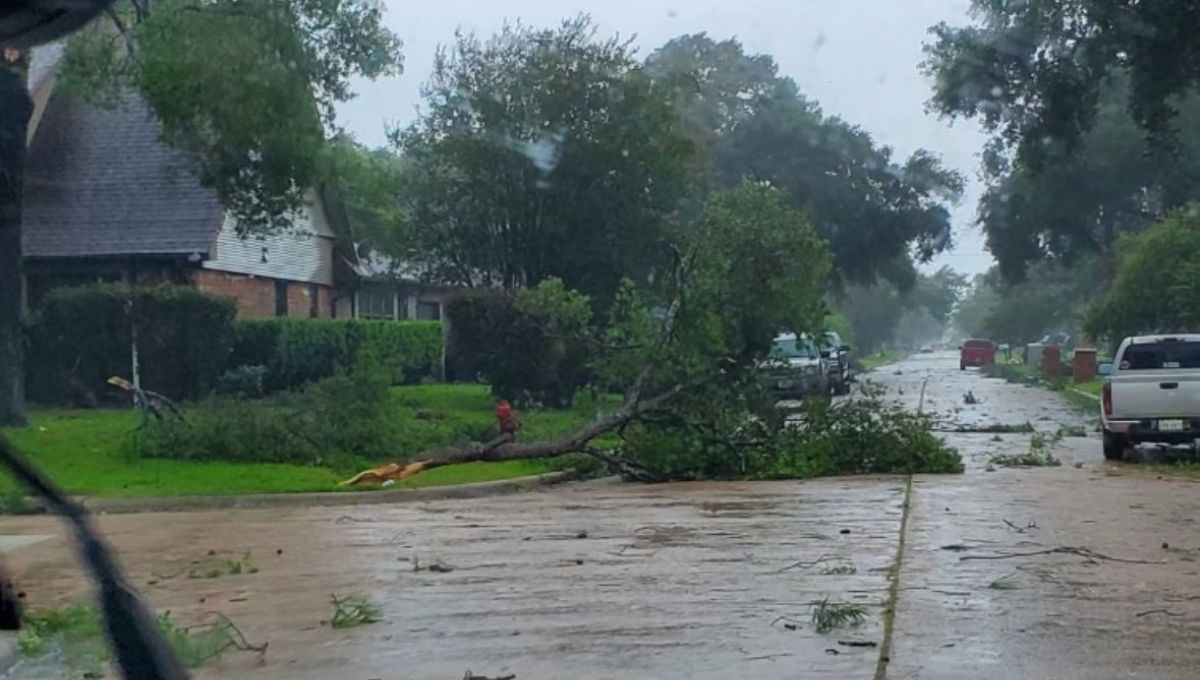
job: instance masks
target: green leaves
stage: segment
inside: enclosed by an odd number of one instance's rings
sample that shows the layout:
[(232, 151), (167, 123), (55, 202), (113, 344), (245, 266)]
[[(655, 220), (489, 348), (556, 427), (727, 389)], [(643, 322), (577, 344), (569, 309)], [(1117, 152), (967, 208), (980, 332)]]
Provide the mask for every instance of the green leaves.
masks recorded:
[(1185, 330), (1200, 322), (1200, 292), (1197, 280), (1200, 270), (1195, 261), (1195, 253), (1200, 252), (1200, 215), (1194, 206), (1181, 210), (1143, 234), (1125, 237), (1118, 248), (1122, 255), (1113, 285), (1105, 298), (1090, 309), (1085, 320), (1085, 329), (1091, 336), (1116, 342), (1128, 335)]
[(414, 165), (411, 204), (412, 220), (422, 225), (416, 245), (441, 279), (473, 285), (490, 279), (509, 287), (530, 286), (554, 277), (606, 306), (623, 277), (645, 280), (667, 261), (662, 245), (665, 226), (684, 193), (690, 146), (677, 132), (675, 114), (634, 60), (625, 41), (596, 38), (592, 21), (582, 17), (565, 22), (555, 30), (534, 30), (521, 25), (509, 26), (487, 41), (461, 33), (453, 47), (438, 54), (433, 75), (425, 87), (428, 111), (417, 123), (392, 135), (397, 147)]
[(114, 105), (131, 90), (146, 101), (163, 128), (163, 138), (188, 156), (204, 185), (214, 188), (239, 219), (242, 230), (266, 231), (288, 226), (290, 214), (304, 206), (305, 193), (323, 180), (320, 163), (326, 128), (333, 126), (333, 105), (350, 98), (349, 79), (353, 76), (378, 77), (400, 70), (399, 40), (382, 26), (379, 4), (368, 0), (157, 0), (150, 15), (126, 13), (127, 31), (118, 38), (109, 29), (83, 33), (70, 43), (63, 76), (94, 101)]
[(826, 117), (815, 103), (803, 97), (794, 81), (780, 76), (771, 56), (746, 54), (738, 41), (716, 42), (703, 34), (678, 37), (653, 54), (647, 62), (647, 70), (669, 91), (689, 136), (704, 150), (705, 181), (729, 188), (746, 181), (767, 181), (786, 192), (791, 205), (808, 211), (814, 229), (831, 247), (838, 276), (852, 282), (870, 284), (880, 275), (904, 285), (903, 274), (890, 266), (899, 253), (925, 261), (950, 245), (949, 205), (959, 200), (964, 178), (944, 167), (936, 156), (921, 149), (902, 163), (892, 158), (891, 148), (877, 145), (868, 133), (838, 118)]

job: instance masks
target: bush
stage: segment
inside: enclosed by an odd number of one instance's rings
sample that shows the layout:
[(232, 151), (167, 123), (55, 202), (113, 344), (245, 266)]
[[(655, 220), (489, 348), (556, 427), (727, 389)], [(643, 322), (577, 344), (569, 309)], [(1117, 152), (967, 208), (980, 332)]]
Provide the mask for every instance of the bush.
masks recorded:
[(333, 464), (339, 467), (357, 468), (362, 459), (375, 459), (391, 454), (398, 444), (398, 427), (388, 416), (389, 396), (386, 382), (378, 378), (338, 376), (312, 384), (301, 393), (287, 393), (272, 399), (256, 401), (225, 397), (211, 398), (186, 411), (184, 420), (153, 421), (135, 436), (135, 452), (141, 456), (178, 459)]
[(237, 310), (231, 300), (183, 286), (131, 287), (120, 285), (101, 285), (52, 290), (34, 313), (27, 331), (27, 386), (32, 399), (47, 403), (78, 403), (93, 406), (107, 379), (115, 375), (131, 379), (131, 330), (136, 332), (141, 382), (145, 387), (175, 398), (193, 398), (210, 393), (223, 372), (233, 339), (233, 320)]
[(460, 296), (449, 304), (447, 310), (451, 330), (450, 351), (455, 377), (461, 379), (485, 378), (496, 395), (522, 405), (543, 404), (555, 408), (569, 406), (574, 395), (589, 379), (588, 362), (591, 355), (585, 338), (592, 317), (588, 297), (568, 289), (558, 279), (550, 279), (535, 288), (519, 291), (515, 296), (493, 290)]
[(259, 365), (247, 365), (228, 371), (222, 375), (218, 383), (217, 392), (223, 395), (245, 397), (261, 397), (264, 393), (264, 381), (266, 374), (266, 367)]
[(293, 389), (344, 372), (367, 372), (385, 377), (390, 384), (399, 384), (437, 377), (440, 372), (443, 340), (442, 326), (439, 322), (409, 321), (324, 320), (279, 318), (255, 320), (240, 320), (235, 323), (235, 338), (229, 364), (234, 370), (247, 366), (265, 366), (264, 389), (268, 392)]
[(1090, 308), (1083, 325), (1088, 336), (1117, 343), (1126, 336), (1168, 332), (1179, 332), (1200, 326), (1200, 263), (1195, 262), (1195, 253), (1200, 250), (1200, 210), (1193, 206), (1177, 211), (1158, 224), (1143, 232), (1123, 235), (1115, 251), (1121, 255), (1114, 280), (1106, 296)]

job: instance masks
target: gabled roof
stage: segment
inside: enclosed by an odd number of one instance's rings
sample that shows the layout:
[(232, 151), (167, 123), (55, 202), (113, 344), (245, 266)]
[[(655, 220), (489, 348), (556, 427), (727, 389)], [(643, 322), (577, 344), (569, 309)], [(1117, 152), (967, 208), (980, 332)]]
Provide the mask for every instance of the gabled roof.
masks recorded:
[(132, 96), (114, 109), (96, 107), (60, 91), (52, 95), (29, 148), (26, 169), (23, 227), (24, 254), (29, 258), (207, 254), (221, 226), (225, 212), (215, 192), (202, 186), (196, 176), (188, 170), (183, 156), (160, 140), (160, 127), (142, 101)]

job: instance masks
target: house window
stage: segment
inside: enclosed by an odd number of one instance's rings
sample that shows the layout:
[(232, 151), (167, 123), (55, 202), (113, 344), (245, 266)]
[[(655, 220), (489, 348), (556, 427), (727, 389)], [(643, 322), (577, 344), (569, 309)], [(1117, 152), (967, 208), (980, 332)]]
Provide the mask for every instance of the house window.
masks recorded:
[(309, 312), (310, 318), (317, 318), (320, 314), (319, 295), (320, 289), (319, 285), (315, 283), (309, 283), (309, 301), (310, 307)]
[(417, 320), (441, 321), (441, 305), (439, 302), (419, 301), (417, 304)]
[(275, 315), (279, 317), (284, 317), (288, 315), (288, 282), (283, 280), (275, 280)]
[(391, 319), (395, 318), (395, 296), (392, 290), (385, 288), (364, 288), (359, 292), (358, 303), (358, 315), (362, 318)]

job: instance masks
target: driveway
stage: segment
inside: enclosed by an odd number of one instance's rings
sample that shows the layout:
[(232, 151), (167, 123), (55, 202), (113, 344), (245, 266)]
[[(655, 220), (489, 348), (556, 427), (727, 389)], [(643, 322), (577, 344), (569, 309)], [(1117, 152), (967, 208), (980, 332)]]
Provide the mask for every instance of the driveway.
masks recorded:
[[(199, 678), (459, 679), (469, 670), (486, 677), (546, 678), (1047, 678), (1194, 677), (1191, 655), (1200, 605), (1195, 557), (1200, 555), (1197, 488), (1188, 482), (1110, 474), (1095, 436), (1065, 439), (1058, 450), (1062, 468), (1015, 469), (989, 466), (991, 455), (1026, 451), (1030, 435), (946, 432), (968, 461), (964, 476), (899, 478), (647, 486), (593, 483), (514, 496), (387, 506), (112, 515), (99, 518), (135, 583), (156, 607), (187, 623), (215, 610), (228, 615), (253, 642), (270, 642), (266, 657), (235, 653), (197, 673)], [(1054, 394), (960, 372), (955, 355), (922, 355), (878, 371), (871, 378), (890, 387), (897, 397), (938, 415), (941, 429), (1029, 422), (1046, 433), (1088, 421)], [(56, 521), (39, 517), (0, 519), (2, 533), (45, 537), (12, 551), (7, 560), (33, 607), (81, 600), (89, 591)], [(350, 629), (330, 629), (330, 595), (361, 594), (379, 605), (383, 621)], [(867, 619), (859, 627), (819, 634), (809, 618), (822, 600), (863, 606)], [(226, 559), (254, 566), (208, 578)], [(968, 390), (980, 404), (964, 404)]]

